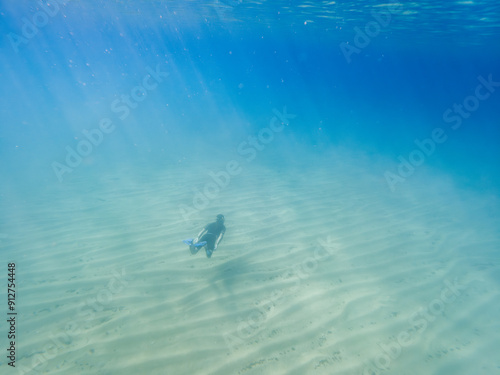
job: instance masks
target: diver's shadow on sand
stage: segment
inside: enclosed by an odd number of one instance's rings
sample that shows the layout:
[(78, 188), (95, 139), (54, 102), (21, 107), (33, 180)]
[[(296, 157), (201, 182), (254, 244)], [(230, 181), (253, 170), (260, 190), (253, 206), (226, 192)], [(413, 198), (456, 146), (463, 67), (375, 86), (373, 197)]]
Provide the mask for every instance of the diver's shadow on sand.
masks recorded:
[(240, 256), (229, 260), (214, 267), (212, 275), (207, 281), (210, 286), (216, 293), (219, 298), (224, 299), (228, 297), (233, 297), (241, 292), (241, 290), (251, 270), (245, 257)]

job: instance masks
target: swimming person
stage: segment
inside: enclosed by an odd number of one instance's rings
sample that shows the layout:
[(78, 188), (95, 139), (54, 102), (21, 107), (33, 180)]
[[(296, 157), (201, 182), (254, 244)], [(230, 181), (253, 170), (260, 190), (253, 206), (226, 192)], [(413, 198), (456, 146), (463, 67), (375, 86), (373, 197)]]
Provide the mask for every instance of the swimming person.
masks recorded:
[(202, 246), (206, 246), (206, 254), (209, 259), (212, 254), (217, 248), (219, 244), (222, 240), (225, 233), (226, 228), (224, 224), (225, 220), (224, 215), (218, 214), (215, 222), (207, 224), (195, 239), (188, 239), (183, 241), (190, 246), (190, 250), (192, 254), (196, 254)]

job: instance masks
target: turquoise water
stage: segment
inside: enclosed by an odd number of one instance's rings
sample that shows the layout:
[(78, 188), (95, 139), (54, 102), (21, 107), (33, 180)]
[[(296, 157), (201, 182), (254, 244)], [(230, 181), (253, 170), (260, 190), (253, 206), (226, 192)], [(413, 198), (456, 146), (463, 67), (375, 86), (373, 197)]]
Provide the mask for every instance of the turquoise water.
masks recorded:
[[(437, 374), (500, 373), (500, 363), (486, 353), (498, 351), (498, 338), (480, 336), (497, 328), (500, 166), (500, 5), (494, 1), (413, 2), (265, 1), (227, 0), (191, 1), (120, 0), (104, 1), (60, 0), (31, 2), (0, 0), (0, 115), (0, 252), (3, 265), (16, 262), (18, 275), (19, 340), (16, 347), (16, 364), (25, 368), (18, 373), (201, 373), (322, 373), (337, 374), (380, 373)], [(289, 266), (311, 264), (300, 255), (331, 234), (346, 252), (310, 279), (311, 296), (347, 295), (321, 324), (293, 329), (266, 316), (258, 329), (268, 337), (251, 342), (234, 333), (252, 305), (279, 289), (279, 302), (271, 299), (279, 321), (302, 321), (318, 313), (315, 303), (275, 283)], [(472, 303), (465, 301), (448, 318), (442, 335), (461, 343), (437, 345), (438, 331), (422, 334), (416, 348), (391, 357), (391, 365), (377, 364), (376, 340), (387, 342), (405, 327), (396, 316), (410, 317), (417, 306), (429, 306), (450, 279), (464, 276), (486, 319), (476, 328)], [(226, 214), (228, 235), (212, 259), (191, 257), (181, 243), (222, 212)], [(98, 322), (73, 312), (75, 307), (104, 290), (115, 299), (103, 308), (87, 308), (99, 316)], [(62, 329), (58, 322), (75, 322), (80, 333), (55, 342), (55, 349), (44, 348), (50, 334)], [(414, 289), (391, 285), (383, 275), (398, 275), (397, 268), (407, 270)], [(110, 286), (124, 268), (127, 275), (126, 293)], [(215, 323), (212, 333), (198, 323), (205, 307)], [(392, 315), (396, 322), (378, 330), (358, 331), (383, 320)], [(389, 310), (374, 316), (354, 312), (349, 300), (363, 312), (371, 306)], [(6, 357), (1, 357), (1, 374), (17, 373)], [(341, 286), (348, 279), (342, 259), (359, 277)], [(6, 271), (2, 276), (2, 305), (7, 306)], [(228, 336), (247, 349), (228, 350)], [(363, 297), (353, 295), (369, 287), (360, 280), (378, 287)], [(6, 323), (1, 324), (2, 346), (8, 347)], [(149, 328), (144, 336), (134, 330), (134, 321)], [(217, 289), (196, 289), (201, 283), (213, 283)], [(360, 344), (367, 336), (375, 340), (372, 346)], [(327, 339), (332, 331), (343, 340)], [(314, 344), (298, 349), (313, 336)], [(275, 333), (282, 341), (272, 342)]]

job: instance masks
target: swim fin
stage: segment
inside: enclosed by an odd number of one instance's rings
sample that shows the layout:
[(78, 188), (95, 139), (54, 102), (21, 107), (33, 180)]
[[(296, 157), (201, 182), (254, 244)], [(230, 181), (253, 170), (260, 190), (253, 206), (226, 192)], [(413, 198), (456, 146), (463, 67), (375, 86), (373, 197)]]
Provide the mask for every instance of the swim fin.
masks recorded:
[(195, 244), (193, 244), (193, 239), (191, 238), (189, 239), (187, 239), (183, 240), (184, 243), (190, 246), (198, 247), (202, 247), (202, 246), (206, 245), (207, 241), (203, 241)]
[(186, 239), (182, 241), (189, 246), (191, 254), (196, 254), (199, 250), (199, 249), (207, 244), (207, 241), (203, 241), (195, 244), (193, 244), (193, 240), (192, 238), (188, 238), (190, 239)]

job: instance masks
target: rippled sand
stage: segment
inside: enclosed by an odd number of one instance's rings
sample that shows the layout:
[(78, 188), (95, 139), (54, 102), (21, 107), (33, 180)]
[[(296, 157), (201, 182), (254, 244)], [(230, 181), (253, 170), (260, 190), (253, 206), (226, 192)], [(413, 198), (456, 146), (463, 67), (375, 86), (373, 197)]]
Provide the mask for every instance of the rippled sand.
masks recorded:
[[(185, 221), (179, 212), (179, 204), (192, 205), (194, 193), (189, 186), (202, 190), (211, 181), (206, 168), (187, 174), (185, 168), (107, 172), (98, 178), (77, 176), (25, 204), (9, 207), (9, 221), (4, 217), (1, 244), (9, 259), (17, 262), (19, 288), (18, 293), (18, 368), (21, 373), (80, 374), (489, 374), (500, 373), (498, 332), (499, 328), (498, 202), (493, 198), (459, 190), (441, 178), (416, 174), (392, 194), (381, 175), (352, 161), (337, 163), (320, 159), (295, 168), (269, 170), (256, 163), (246, 165), (205, 207)], [(219, 213), (226, 215), (227, 236), (210, 260), (201, 252), (192, 256), (181, 240), (193, 236)]]

